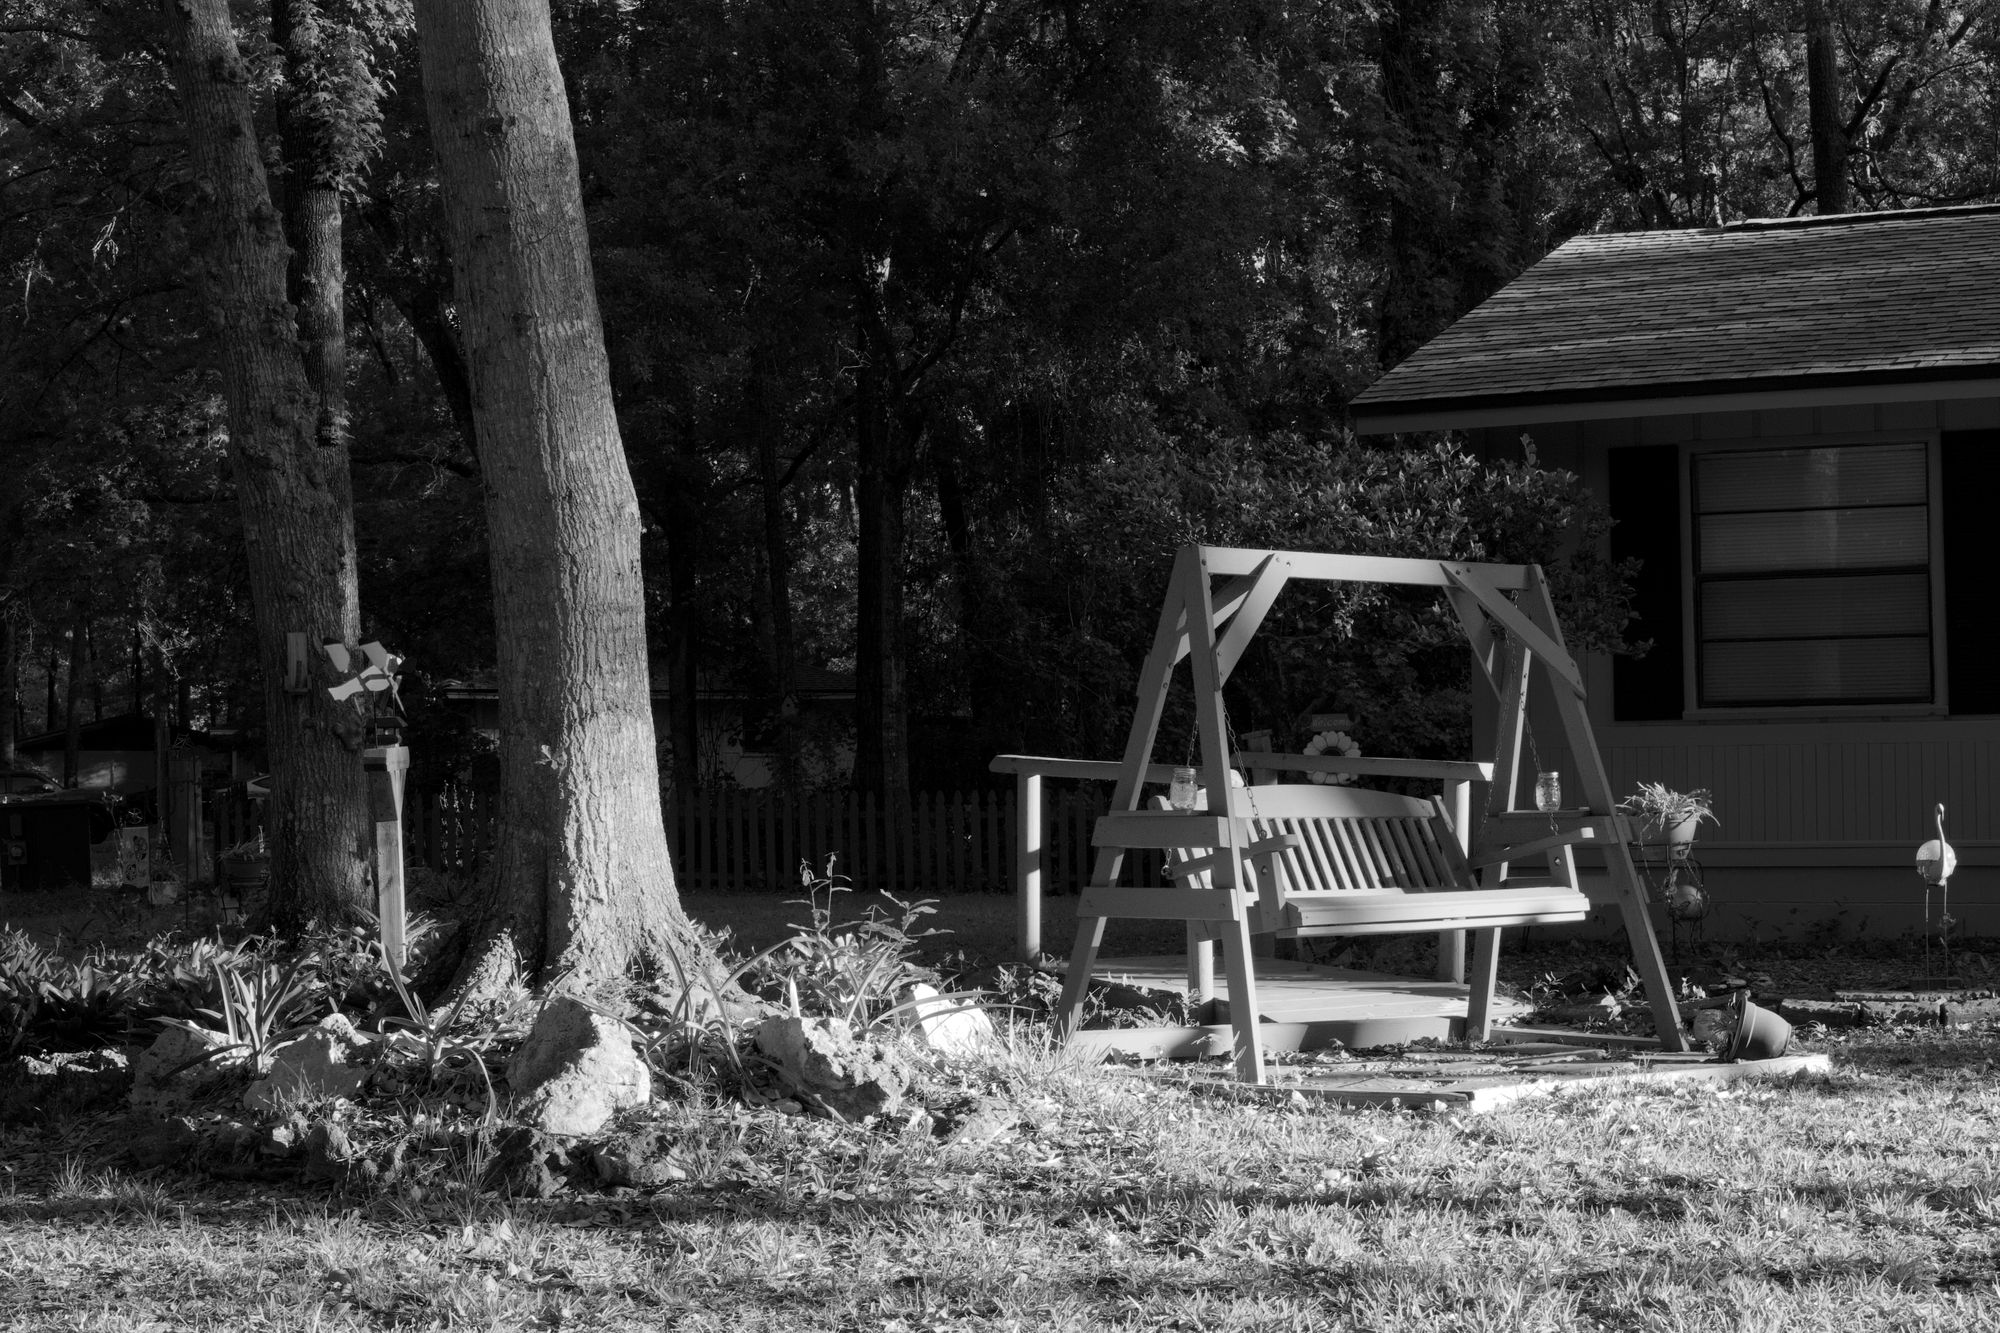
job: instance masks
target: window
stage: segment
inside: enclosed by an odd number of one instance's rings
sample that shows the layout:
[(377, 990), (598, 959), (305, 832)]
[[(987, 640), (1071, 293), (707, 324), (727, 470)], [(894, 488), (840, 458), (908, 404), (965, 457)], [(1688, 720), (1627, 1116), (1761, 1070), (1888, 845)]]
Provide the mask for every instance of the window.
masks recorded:
[(1696, 454), (1692, 462), (1697, 700), (1704, 707), (1804, 704), (1924, 703), (1933, 697), (1929, 471), (1927, 444), (1912, 442)]

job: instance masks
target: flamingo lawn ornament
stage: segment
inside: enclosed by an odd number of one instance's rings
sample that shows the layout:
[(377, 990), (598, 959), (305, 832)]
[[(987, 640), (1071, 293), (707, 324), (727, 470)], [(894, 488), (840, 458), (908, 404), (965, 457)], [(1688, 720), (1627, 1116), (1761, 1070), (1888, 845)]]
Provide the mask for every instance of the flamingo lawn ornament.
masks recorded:
[(1948, 933), (1954, 921), (1949, 912), (1948, 897), (1948, 881), (1956, 866), (1957, 858), (1955, 851), (1945, 839), (1944, 818), (1946, 809), (1940, 802), (1935, 808), (1936, 839), (1925, 842), (1916, 853), (1916, 870), (1926, 883), (1925, 915), (1926, 919), (1926, 971), (1929, 963), (1930, 887), (1936, 885), (1941, 891), (1941, 913), (1938, 930), (1946, 951), (1946, 967), (1950, 968)]

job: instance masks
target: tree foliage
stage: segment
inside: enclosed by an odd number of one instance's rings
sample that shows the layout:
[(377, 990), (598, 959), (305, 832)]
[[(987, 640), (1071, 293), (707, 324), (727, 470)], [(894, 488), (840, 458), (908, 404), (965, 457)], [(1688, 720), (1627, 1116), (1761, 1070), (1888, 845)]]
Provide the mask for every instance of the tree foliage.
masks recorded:
[[(1546, 562), (1574, 636), (1615, 647), (1622, 628), (1618, 575), (1585, 555), (1603, 520), (1572, 479), (1514, 464), (1484, 469), (1427, 441), (1403, 452), (1356, 448), (1343, 405), (1365, 383), (1568, 236), (1593, 229), (1686, 226), (1823, 209), (1825, 163), (1842, 162), (1849, 206), (1870, 209), (1994, 199), (2000, 26), (1993, 5), (1904, 0), (1402, 0), (1300, 7), (1269, 0), (943, 0), (564, 0), (554, 7), (622, 438), (640, 508), (654, 686), (666, 692), (664, 770), (681, 788), (723, 780), (720, 738), (763, 752), (783, 782), (837, 781), (842, 744), (859, 744), (860, 781), (880, 790), (974, 782), (995, 749), (1103, 755), (1116, 747), (1171, 546), (1187, 538)], [(24, 0), (0, 27), (0, 455), (0, 603), (28, 725), (65, 693), (71, 641), (94, 644), (98, 687), (121, 697), (188, 680), (190, 719), (260, 724), (265, 706), (236, 661), (252, 641), (219, 378), (205, 366), (191, 255), (208, 222), (186, 160), (186, 129), (152, 16), (70, 0)], [(234, 9), (258, 118), (281, 207), (313, 188), (338, 200), (340, 287), (300, 329), (343, 363), (318, 388), (352, 454), (362, 619), (435, 678), (491, 671), (495, 656), (468, 361), (411, 46), (397, 0), (279, 0)], [(1232, 705), (1242, 724), (1285, 732), (1327, 706), (1357, 713), (1371, 751), (1451, 750), (1462, 674), (1428, 612), (1361, 596), (1312, 606), (1245, 669)], [(854, 681), (860, 729), (845, 740), (810, 703), (814, 686)], [(1814, 118), (1808, 30), (1828, 34), (1822, 113)], [(701, 698), (741, 705), (730, 738)]]

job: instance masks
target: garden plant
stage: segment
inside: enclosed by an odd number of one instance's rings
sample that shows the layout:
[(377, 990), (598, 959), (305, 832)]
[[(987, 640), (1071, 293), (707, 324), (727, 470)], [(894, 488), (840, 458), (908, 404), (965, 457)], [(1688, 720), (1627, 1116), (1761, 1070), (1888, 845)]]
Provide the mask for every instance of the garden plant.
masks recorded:
[[(1974, 1328), (2000, 1314), (1992, 1235), (2000, 1187), (2000, 1018), (1979, 1006), (1877, 1015), (1870, 1026), (1803, 1025), (1802, 1039), (1835, 1057), (1834, 1072), (1738, 1085), (1673, 1085), (1535, 1099), (1477, 1117), (1221, 1093), (1195, 1069), (1094, 1066), (1053, 1047), (1040, 1021), (1053, 989), (1038, 971), (977, 964), (1002, 944), (983, 901), (838, 905), (837, 884), (808, 875), (805, 902), (689, 899), (701, 917), (783, 934), (749, 959), (726, 928), (716, 947), (738, 970), (715, 978), (891, 1045), (912, 1076), (898, 1111), (863, 1123), (829, 1115), (781, 1087), (740, 1019), (649, 1005), (646, 984), (596, 1001), (621, 1013), (659, 1076), (654, 1096), (589, 1138), (546, 1144), (529, 1170), (507, 1108), (506, 1062), (537, 1006), (432, 1005), (402, 975), (328, 931), (297, 948), (256, 937), (83, 942), (15, 929), (0, 937), (0, 1013), (15, 1060), (0, 1103), (0, 1301), (15, 1326), (39, 1328), (1006, 1328), (1393, 1329)], [(350, 1097), (241, 1104), (256, 1061), (338, 1008), (374, 1041), (365, 1085)], [(1727, 950), (1694, 982), (1752, 984), (1762, 997), (1908, 969), (1913, 950), (1848, 942)], [(192, 1024), (241, 1047), (190, 1071), (191, 1096), (167, 1110), (128, 1112), (129, 1059), (155, 1030)], [(908, 984), (981, 985), (999, 1037), (978, 1054), (928, 1050), (896, 1013)], [(1614, 954), (1576, 942), (1507, 954), (1502, 971), (1545, 1002), (1630, 988)], [(1293, 1073), (1360, 1063), (1381, 1053), (1336, 1051), (1291, 1058)]]

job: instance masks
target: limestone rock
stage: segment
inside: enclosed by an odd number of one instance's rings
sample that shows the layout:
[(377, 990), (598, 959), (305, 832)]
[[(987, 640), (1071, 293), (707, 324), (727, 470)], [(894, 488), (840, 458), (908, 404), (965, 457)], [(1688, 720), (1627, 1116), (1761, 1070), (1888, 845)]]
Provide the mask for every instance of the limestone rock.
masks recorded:
[(270, 1112), (282, 1103), (354, 1097), (366, 1083), (369, 1075), (367, 1042), (344, 1016), (335, 1014), (321, 1021), (313, 1030), (273, 1048), (268, 1075), (252, 1083), (244, 1094), (244, 1105), (251, 1110)]
[(564, 1188), (571, 1165), (569, 1143), (562, 1137), (528, 1126), (513, 1126), (500, 1131), (494, 1140), (482, 1180), (483, 1187), (510, 1196), (546, 1198)]
[(133, 1075), (126, 1057), (120, 1050), (51, 1053), (39, 1058), (25, 1055), (0, 1063), (0, 1124), (35, 1121), (94, 1112), (116, 1104), (130, 1087)]
[(322, 1121), (312, 1125), (305, 1137), (306, 1162), (303, 1177), (308, 1180), (339, 1181), (345, 1179), (357, 1154), (345, 1129), (337, 1123)]
[(687, 1179), (687, 1170), (670, 1156), (676, 1143), (668, 1129), (659, 1123), (625, 1123), (593, 1146), (590, 1155), (600, 1180), (607, 1186), (656, 1187)]
[(992, 1051), (997, 1043), (997, 1033), (989, 1015), (971, 1004), (944, 998), (933, 986), (915, 982), (908, 989), (916, 1029), (932, 1049), (951, 1055), (976, 1055)]
[(142, 1169), (182, 1163), (201, 1145), (201, 1136), (192, 1123), (183, 1116), (159, 1122), (138, 1122), (122, 1140), (122, 1152), (127, 1161)]
[(942, 1135), (946, 1142), (959, 1146), (976, 1147), (992, 1142), (1014, 1131), (1023, 1118), (1019, 1107), (1005, 1098), (992, 1095), (982, 1095), (944, 1128)]
[(229, 1046), (227, 1035), (215, 1032), (197, 1032), (178, 1027), (166, 1027), (134, 1063), (132, 1084), (127, 1100), (135, 1110), (159, 1111), (183, 1104), (217, 1081), (218, 1076), (240, 1064), (240, 1055), (232, 1053), (205, 1060), (201, 1058)]
[(827, 1019), (783, 1016), (765, 1019), (756, 1030), (756, 1049), (773, 1061), (786, 1088), (846, 1119), (859, 1120), (872, 1115), (896, 1113), (911, 1080), (908, 1068), (881, 1044), (858, 1039), (843, 1025)]
[(649, 1103), (652, 1091), (651, 1074), (623, 1026), (571, 997), (557, 996), (545, 1006), (507, 1066), (507, 1078), (516, 1101), (515, 1112), (522, 1121), (549, 1134), (581, 1137), (597, 1132), (618, 1110)]

